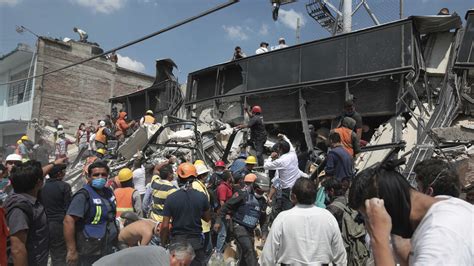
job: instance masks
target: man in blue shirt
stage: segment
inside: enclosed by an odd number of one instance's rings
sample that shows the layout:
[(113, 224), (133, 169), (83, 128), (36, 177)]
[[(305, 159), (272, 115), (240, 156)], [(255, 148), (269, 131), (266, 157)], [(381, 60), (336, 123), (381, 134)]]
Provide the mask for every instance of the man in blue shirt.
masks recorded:
[(327, 161), (325, 169), (326, 176), (334, 177), (339, 182), (352, 179), (354, 173), (352, 156), (344, 149), (341, 143), (341, 139), (340, 135), (336, 132), (331, 132), (329, 136), (329, 140), (331, 148), (327, 155)]

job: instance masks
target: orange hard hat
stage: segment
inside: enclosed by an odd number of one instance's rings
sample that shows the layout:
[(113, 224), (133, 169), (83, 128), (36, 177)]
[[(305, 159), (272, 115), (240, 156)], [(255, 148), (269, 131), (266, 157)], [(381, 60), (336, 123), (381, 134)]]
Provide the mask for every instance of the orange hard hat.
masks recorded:
[(193, 164), (189, 163), (183, 163), (178, 166), (177, 173), (180, 178), (185, 179), (189, 178), (191, 176), (195, 177), (197, 176), (197, 172), (196, 168)]
[(251, 174), (247, 174), (244, 178), (244, 182), (252, 183), (255, 182), (256, 178), (257, 180), (257, 176), (255, 174), (249, 173)]

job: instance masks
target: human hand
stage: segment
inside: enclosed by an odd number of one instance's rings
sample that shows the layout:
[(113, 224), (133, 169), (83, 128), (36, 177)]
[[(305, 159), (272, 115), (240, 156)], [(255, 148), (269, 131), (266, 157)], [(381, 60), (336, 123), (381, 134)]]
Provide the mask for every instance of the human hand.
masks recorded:
[(274, 159), (278, 158), (278, 153), (274, 152), (271, 153), (271, 158)]
[(67, 265), (77, 265), (79, 257), (77, 251), (78, 250), (68, 250), (67, 252), (66, 261)]
[(69, 157), (63, 157), (65, 158), (60, 158), (55, 160), (54, 163), (56, 165), (65, 164), (67, 162), (68, 158)]
[(384, 206), (384, 200), (377, 198), (374, 198), (365, 200), (366, 223), (366, 227), (369, 233), (372, 240), (377, 241), (388, 241), (390, 234), (392, 226), (391, 217), (387, 212)]

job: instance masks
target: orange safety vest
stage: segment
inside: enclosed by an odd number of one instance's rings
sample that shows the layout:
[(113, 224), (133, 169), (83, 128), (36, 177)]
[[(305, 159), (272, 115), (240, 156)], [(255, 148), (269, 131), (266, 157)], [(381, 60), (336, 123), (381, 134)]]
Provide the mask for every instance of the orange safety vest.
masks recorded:
[(103, 132), (105, 128), (103, 127), (101, 128), (99, 128), (96, 134), (95, 140), (104, 144), (106, 144), (107, 140), (107, 136)]
[(354, 132), (350, 129), (342, 127), (340, 127), (333, 130), (338, 133), (340, 136), (342, 144), (345, 150), (353, 157), (354, 155), (354, 153), (352, 145), (352, 132)]
[(133, 203), (133, 194), (135, 190), (134, 188), (127, 187), (125, 188), (117, 188), (114, 190), (114, 194), (116, 199), (116, 217), (120, 217), (121, 213), (123, 212), (130, 211), (134, 212)]
[(144, 124), (154, 124), (155, 122), (155, 118), (153, 116), (149, 115), (145, 115), (144, 118)]

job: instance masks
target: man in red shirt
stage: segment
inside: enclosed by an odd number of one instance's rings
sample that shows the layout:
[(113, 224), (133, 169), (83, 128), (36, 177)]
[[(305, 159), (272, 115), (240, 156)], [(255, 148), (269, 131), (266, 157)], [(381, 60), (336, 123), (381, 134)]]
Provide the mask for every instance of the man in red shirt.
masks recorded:
[[(232, 182), (233, 180), (231, 172), (229, 170), (225, 170), (222, 175), (222, 180), (217, 188), (217, 198), (219, 203), (219, 207), (222, 207), (227, 200), (231, 198), (233, 194), (232, 189)], [(214, 227), (217, 232), (218, 230), (218, 234), (216, 246), (216, 250), (221, 253), (223, 252), (223, 247), (225, 242), (226, 236), (226, 229), (224, 223), (221, 224), (223, 225), (219, 228)], [(216, 224), (218, 224), (217, 221)]]

